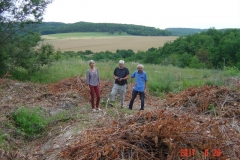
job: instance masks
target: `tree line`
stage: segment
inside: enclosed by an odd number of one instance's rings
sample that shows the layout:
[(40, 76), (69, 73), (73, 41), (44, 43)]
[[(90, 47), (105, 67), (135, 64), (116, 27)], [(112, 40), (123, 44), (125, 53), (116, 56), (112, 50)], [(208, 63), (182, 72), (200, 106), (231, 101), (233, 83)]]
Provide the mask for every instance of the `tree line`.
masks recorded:
[[(186, 36), (207, 31), (208, 29), (186, 28), (166, 28), (165, 30), (157, 29), (157, 28), (138, 25), (125, 24), (105, 23), (96, 23), (84, 22), (80, 22), (69, 24), (67, 24), (59, 22), (44, 22), (36, 25), (34, 31), (37, 32), (41, 33), (43, 35), (61, 33), (82, 32), (107, 32), (110, 34), (119, 34), (126, 33), (130, 35), (147, 36)], [(228, 29), (221, 29), (219, 30), (223, 32)]]
[[(167, 31), (171, 32), (171, 35), (174, 36), (186, 36), (198, 33), (205, 32), (209, 29), (205, 29), (189, 28), (166, 28)], [(224, 29), (217, 29), (220, 31), (224, 32), (229, 29), (231, 28), (226, 28)]]
[(80, 32), (107, 32), (111, 34), (119, 34), (126, 33), (130, 35), (145, 36), (167, 36), (171, 35), (171, 32), (164, 30), (152, 27), (143, 26), (139, 25), (125, 24), (105, 23), (96, 23), (84, 22), (80, 22), (69, 24), (54, 22), (43, 22), (43, 23), (36, 25), (35, 30), (36, 32), (40, 32), (42, 35), (51, 34), (61, 33)]

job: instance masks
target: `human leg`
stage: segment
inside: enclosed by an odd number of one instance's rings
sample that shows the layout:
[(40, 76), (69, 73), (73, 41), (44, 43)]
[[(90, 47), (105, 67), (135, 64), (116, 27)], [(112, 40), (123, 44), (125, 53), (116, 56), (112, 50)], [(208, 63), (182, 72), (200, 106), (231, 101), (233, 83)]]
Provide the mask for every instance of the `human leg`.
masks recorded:
[(92, 109), (96, 108), (94, 106), (94, 94), (95, 90), (94, 92), (94, 86), (91, 86), (89, 85), (90, 90), (91, 100)]
[(94, 86), (95, 93), (97, 98), (96, 103), (96, 108), (98, 109), (99, 108), (100, 98), (100, 90), (99, 86)]
[(116, 85), (115, 83), (112, 89), (110, 97), (110, 101), (113, 102), (115, 101), (115, 97), (117, 93), (118, 89), (117, 83)]
[(145, 95), (144, 97), (144, 92), (139, 92), (140, 96), (141, 103), (141, 107), (140, 110), (144, 110), (144, 99)]
[(120, 99), (121, 107), (122, 107), (125, 99), (126, 89), (126, 85), (125, 85), (121, 87), (120, 92)]
[(129, 104), (129, 109), (133, 110), (132, 109), (132, 107), (135, 99), (138, 93), (138, 91), (133, 90), (132, 93), (132, 97)]

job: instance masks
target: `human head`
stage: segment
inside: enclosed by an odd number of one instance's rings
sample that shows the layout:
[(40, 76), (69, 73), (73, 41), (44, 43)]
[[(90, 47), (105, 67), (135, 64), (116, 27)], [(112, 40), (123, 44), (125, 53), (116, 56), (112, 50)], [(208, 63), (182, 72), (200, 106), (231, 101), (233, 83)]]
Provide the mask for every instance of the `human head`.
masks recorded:
[(137, 67), (138, 72), (142, 73), (141, 72), (143, 71), (144, 67), (142, 64), (138, 64)]
[(90, 60), (89, 62), (89, 66), (92, 68), (93, 68), (95, 63), (94, 60)]
[(124, 62), (125, 61), (121, 60), (119, 62), (119, 68), (123, 68), (124, 66)]

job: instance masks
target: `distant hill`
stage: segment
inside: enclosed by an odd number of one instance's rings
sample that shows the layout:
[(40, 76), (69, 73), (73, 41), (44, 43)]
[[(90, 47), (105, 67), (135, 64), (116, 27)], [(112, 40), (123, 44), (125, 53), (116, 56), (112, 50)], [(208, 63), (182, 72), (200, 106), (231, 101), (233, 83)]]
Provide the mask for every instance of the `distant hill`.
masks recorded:
[(127, 24), (104, 23), (100, 23), (80, 22), (68, 24), (57, 22), (44, 22), (42, 23), (37, 25), (34, 30), (39, 32), (43, 35), (60, 33), (81, 32), (107, 32), (111, 34), (117, 33), (120, 34), (124, 32), (130, 35), (147, 36), (170, 36), (171, 32), (164, 30), (152, 27), (143, 26), (139, 25)]
[(174, 36), (185, 36), (197, 33), (201, 33), (203, 31), (207, 31), (207, 29), (202, 29), (188, 28), (166, 28), (167, 31), (172, 32), (170, 33)]
[[(209, 29), (205, 29), (189, 28), (166, 28), (165, 30), (169, 31), (170, 32), (172, 36), (186, 36), (194, 34), (204, 32), (202, 31), (206, 31)], [(220, 31), (224, 32), (229, 29), (232, 29), (230, 28), (226, 28), (224, 29), (217, 29)]]

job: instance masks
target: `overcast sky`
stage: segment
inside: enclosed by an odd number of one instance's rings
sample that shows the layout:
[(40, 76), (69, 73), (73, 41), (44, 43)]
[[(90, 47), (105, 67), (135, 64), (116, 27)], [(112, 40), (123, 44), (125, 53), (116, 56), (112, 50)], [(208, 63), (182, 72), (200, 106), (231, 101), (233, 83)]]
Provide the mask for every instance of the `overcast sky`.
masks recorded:
[(225, 28), (240, 28), (240, 0), (54, 0), (52, 4), (48, 5), (44, 18), (44, 22), (58, 22), (73, 23), (81, 21), (90, 22), (122, 23), (123, 24), (133, 24), (149, 26), (160, 28), (162, 29), (174, 27), (201, 28), (207, 28), (214, 27), (218, 29)]

